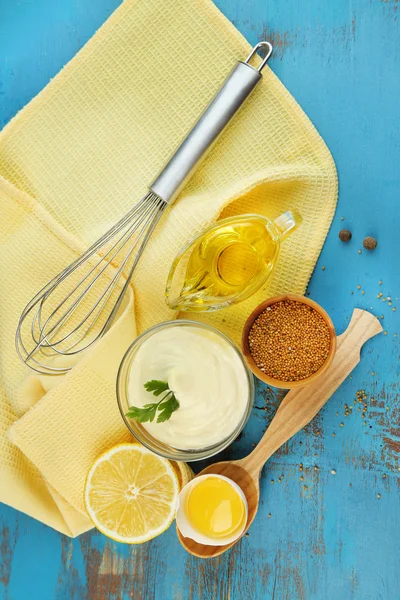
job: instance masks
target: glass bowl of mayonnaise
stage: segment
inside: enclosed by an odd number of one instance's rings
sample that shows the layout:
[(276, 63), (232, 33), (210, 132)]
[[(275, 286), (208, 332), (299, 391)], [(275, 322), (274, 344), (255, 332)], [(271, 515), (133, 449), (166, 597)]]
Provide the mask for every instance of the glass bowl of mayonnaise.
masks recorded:
[(161, 323), (151, 328), (138, 337), (128, 349), (121, 363), (117, 378), (117, 398), (120, 411), (127, 428), (138, 441), (157, 454), (172, 460), (189, 462), (208, 458), (220, 452), (233, 442), (242, 430), (250, 415), (254, 400), (254, 383), (253, 376), (239, 350), (231, 340), (215, 328), (195, 321), (177, 320)]

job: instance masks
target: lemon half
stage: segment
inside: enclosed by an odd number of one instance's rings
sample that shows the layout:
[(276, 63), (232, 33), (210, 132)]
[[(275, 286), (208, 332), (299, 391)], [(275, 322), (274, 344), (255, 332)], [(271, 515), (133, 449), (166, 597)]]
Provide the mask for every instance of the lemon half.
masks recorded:
[(140, 444), (119, 444), (100, 456), (95, 462), (88, 473), (85, 489), (85, 504), (87, 512), (96, 528), (104, 534), (116, 541), (131, 544), (138, 544), (148, 541), (164, 532), (170, 525), (175, 517), (179, 487), (177, 474), (169, 461), (156, 455)]

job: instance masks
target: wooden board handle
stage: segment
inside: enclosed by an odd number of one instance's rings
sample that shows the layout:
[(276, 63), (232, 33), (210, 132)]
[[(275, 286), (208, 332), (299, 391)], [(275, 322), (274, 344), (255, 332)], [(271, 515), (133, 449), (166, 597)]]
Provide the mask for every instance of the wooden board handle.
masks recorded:
[(382, 327), (378, 319), (368, 312), (360, 309), (355, 309), (348, 327), (345, 332), (338, 337), (336, 353), (331, 364), (325, 372), (311, 384), (291, 390), (285, 397), (281, 403), (265, 434), (255, 449), (250, 455), (238, 462), (247, 470), (254, 475), (259, 474), (267, 459), (280, 447), (308, 423), (310, 422), (358, 363), (360, 359), (360, 349), (366, 341), (382, 331)]

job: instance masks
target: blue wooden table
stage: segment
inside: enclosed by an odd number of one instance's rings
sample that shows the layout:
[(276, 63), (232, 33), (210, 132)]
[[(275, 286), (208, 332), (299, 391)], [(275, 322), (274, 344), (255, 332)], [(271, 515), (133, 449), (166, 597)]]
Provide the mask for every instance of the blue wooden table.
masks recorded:
[[(399, 167), (400, 140), (400, 13), (398, 0), (284, 0), (216, 0), (219, 7), (251, 43), (269, 37), (276, 47), (270, 64), (313, 121), (333, 153), (339, 172), (340, 194), (336, 217), (309, 287), (310, 295), (329, 311), (339, 332), (345, 328), (354, 306), (368, 309), (383, 319), (385, 333), (366, 344), (360, 364), (314, 421), (276, 454), (263, 471), (261, 489), (262, 505), (250, 533), (233, 550), (209, 563), (188, 556), (179, 545), (173, 528), (153, 542), (133, 548), (113, 543), (94, 530), (74, 541), (7, 507), (1, 506), (0, 600), (122, 600), (130, 597), (136, 600), (400, 600), (400, 412), (399, 408), (400, 298), (399, 239), (400, 222)], [(118, 5), (118, 0), (0, 0), (0, 125), (4, 125), (60, 70)], [(273, 415), (280, 397), (258, 384), (256, 407), (245, 431), (228, 454), (240, 457), (258, 441)], [(379, 239), (375, 252), (358, 251), (366, 234)], [(353, 239), (347, 246), (338, 240), (338, 233), (344, 226), (353, 232)], [(365, 389), (367, 410), (362, 417), (363, 404), (355, 403), (356, 391)], [(354, 406), (352, 413), (346, 417), (344, 405)]]

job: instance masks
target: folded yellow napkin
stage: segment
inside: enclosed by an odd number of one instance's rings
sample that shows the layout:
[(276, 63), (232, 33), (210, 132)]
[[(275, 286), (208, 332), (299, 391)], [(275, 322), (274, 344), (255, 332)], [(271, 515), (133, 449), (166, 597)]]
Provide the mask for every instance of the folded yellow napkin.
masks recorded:
[(330, 153), (304, 113), (272, 72), (266, 67), (263, 80), (239, 116), (231, 124), (205, 162), (157, 228), (138, 267), (121, 316), (104, 338), (63, 378), (35, 377), (19, 362), (14, 349), (14, 335), (20, 313), (30, 297), (138, 200), (197, 118), (237, 60), (246, 57), (250, 46), (209, 0), (126, 0), (74, 59), (60, 73), (0, 134), (0, 262), (3, 274), (0, 289), (1, 430), (0, 445), (0, 499), (68, 535), (75, 536), (91, 527), (83, 508), (83, 489), (86, 472), (97, 455), (115, 443), (130, 440), (116, 406), (115, 381), (117, 368), (124, 351), (137, 334), (155, 323), (175, 317), (164, 303), (165, 280), (173, 257), (186, 241), (217, 218), (243, 212), (256, 212), (274, 217), (286, 209), (297, 209), (305, 219), (301, 227), (284, 245), (275, 274), (262, 291), (236, 307), (202, 317), (237, 339), (247, 313), (266, 296), (284, 291), (303, 292), (319, 254), (333, 216), (337, 193), (336, 171)]

